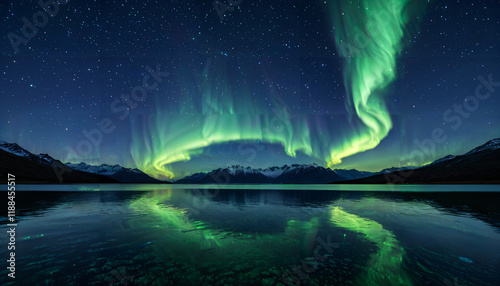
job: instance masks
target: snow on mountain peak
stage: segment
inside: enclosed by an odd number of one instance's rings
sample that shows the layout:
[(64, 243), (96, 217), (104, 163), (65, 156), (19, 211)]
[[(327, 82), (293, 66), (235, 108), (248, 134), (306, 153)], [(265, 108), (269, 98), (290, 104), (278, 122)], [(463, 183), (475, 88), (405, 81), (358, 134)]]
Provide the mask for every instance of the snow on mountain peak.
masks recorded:
[(269, 178), (274, 179), (286, 172), (290, 172), (292, 171), (296, 173), (300, 171), (299, 170), (307, 168), (324, 168), (314, 163), (312, 164), (300, 164), (284, 165), (280, 167), (276, 166), (265, 168), (264, 169), (260, 168), (255, 169), (250, 167), (246, 167), (239, 165), (235, 165), (225, 168), (229, 174), (234, 175), (238, 173), (249, 174), (257, 174), (259, 173)]
[(284, 171), (284, 169), (279, 167), (269, 167), (271, 168), (267, 168), (260, 171), (262, 174), (268, 177), (273, 179), (276, 178), (281, 175)]
[(0, 149), (13, 154), (16, 155), (24, 157), (28, 157), (31, 153), (19, 146), (18, 144), (14, 143), (9, 143), (4, 141), (0, 141)]
[(442, 158), (438, 159), (435, 161), (429, 164), (429, 165), (433, 165), (439, 163), (453, 159), (457, 156), (454, 155), (448, 155)]
[(77, 170), (86, 172), (91, 173), (103, 175), (112, 175), (114, 174), (123, 168), (124, 167), (122, 167), (118, 165), (113, 165), (104, 164), (96, 166), (91, 165), (81, 162), (77, 164), (68, 163), (65, 164), (69, 167)]
[(500, 148), (500, 138), (495, 138), (497, 139), (493, 139), (478, 147), (477, 147), (466, 153), (463, 155), (468, 155), (486, 150), (495, 150)]
[(51, 163), (56, 160), (47, 154), (43, 153), (38, 155), (37, 156), (37, 157), (44, 161), (48, 162), (46, 163)]
[(249, 167), (244, 167), (240, 165), (234, 165), (229, 167), (228, 167), (224, 170), (227, 170), (228, 173), (232, 175), (236, 175), (238, 173), (249, 174), (256, 173), (256, 170), (253, 169)]
[(90, 165), (83, 162), (76, 164), (68, 162), (65, 165), (73, 169), (86, 172), (91, 173), (110, 176), (113, 175), (122, 170), (129, 170), (133, 172), (138, 174), (142, 173), (140, 170), (136, 169), (131, 169), (123, 167), (117, 164), (113, 165), (106, 164), (96, 165)]
[(30, 160), (32, 160), (42, 164), (48, 165), (55, 161), (56, 160), (47, 154), (44, 154), (44, 153), (36, 155), (19, 146), (18, 144), (14, 143), (9, 143), (4, 141), (0, 141), (0, 149), (10, 153), (14, 155), (26, 158)]

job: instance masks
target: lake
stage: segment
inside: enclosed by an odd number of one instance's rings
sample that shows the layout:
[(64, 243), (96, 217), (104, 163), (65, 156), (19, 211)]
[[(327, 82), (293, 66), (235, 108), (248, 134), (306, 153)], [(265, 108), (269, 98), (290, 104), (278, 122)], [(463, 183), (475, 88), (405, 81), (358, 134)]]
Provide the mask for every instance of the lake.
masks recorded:
[(2, 216), (0, 256), (4, 265), (0, 270), (0, 284), (7, 285), (500, 285), (500, 185), (411, 185), (399, 186), (377, 185), (146, 185), (124, 184), (90, 185), (18, 185), (16, 193), (16, 279), (9, 278), (7, 241), (9, 228), (6, 213)]

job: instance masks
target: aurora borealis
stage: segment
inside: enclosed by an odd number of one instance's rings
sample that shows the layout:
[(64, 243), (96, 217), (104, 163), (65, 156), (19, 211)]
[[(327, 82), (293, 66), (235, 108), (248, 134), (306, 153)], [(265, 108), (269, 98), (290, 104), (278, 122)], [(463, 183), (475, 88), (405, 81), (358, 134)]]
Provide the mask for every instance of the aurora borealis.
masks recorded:
[[(189, 160), (194, 156), (203, 153), (203, 148), (215, 144), (234, 141), (257, 141), (281, 144), (288, 156), (294, 157), (300, 152), (315, 158), (331, 167), (341, 162), (342, 158), (374, 148), (387, 134), (393, 125), (384, 101), (383, 90), (396, 77), (395, 73), (396, 57), (399, 52), (405, 24), (408, 17), (404, 15), (405, 1), (379, 1), (366, 1), (354, 11), (350, 11), (351, 5), (340, 5), (338, 11), (332, 12), (332, 18), (337, 19), (336, 15), (346, 12), (345, 18), (335, 25), (338, 32), (335, 37), (341, 56), (348, 59), (344, 74), (348, 93), (346, 102), (353, 103), (355, 112), (364, 126), (350, 134), (346, 134), (339, 144), (333, 140), (336, 130), (323, 123), (321, 118), (300, 115), (291, 120), (287, 107), (281, 100), (274, 100), (269, 103), (270, 108), (261, 107), (253, 101), (243, 88), (232, 88), (227, 73), (225, 60), (208, 61), (200, 79), (201, 85), (198, 94), (187, 94), (183, 104), (175, 108), (159, 107), (152, 117), (152, 121), (133, 129), (132, 155), (137, 166), (142, 170), (157, 177), (173, 178), (175, 175), (170, 167), (172, 163)], [(362, 47), (358, 42), (362, 27), (372, 27), (372, 35)], [(272, 112), (277, 110), (282, 111), (282, 119)], [(188, 116), (190, 107), (197, 111), (193, 114)], [(346, 54), (355, 50), (360, 50), (355, 55)], [(345, 45), (351, 50), (346, 50)]]
[(392, 126), (392, 120), (385, 103), (384, 89), (396, 78), (396, 58), (401, 52), (406, 23), (413, 18), (407, 15), (409, 9), (406, 5), (407, 0), (375, 1), (366, 0), (355, 6), (347, 2), (340, 1), (335, 3), (339, 6), (332, 13), (332, 17), (336, 23), (335, 38), (340, 56), (345, 58), (344, 77), (348, 97), (347, 101), (365, 126), (364, 130), (344, 141), (342, 145), (331, 150), (331, 157), (328, 161), (329, 166), (340, 163), (342, 158), (356, 154), (376, 147), (382, 139), (386, 137)]
[[(1, 96), (4, 110), (0, 115), (0, 140), (17, 143), (35, 153), (47, 153), (62, 161), (116, 164), (138, 168), (152, 176), (162, 179), (177, 179), (185, 175), (237, 164), (257, 168), (295, 164), (316, 164), (332, 168), (353, 168), (370, 171), (409, 164), (420, 165), (450, 154), (460, 154), (492, 138), (498, 137), (500, 98), (494, 93), (473, 112), (464, 116), (454, 106), (466, 103), (466, 98), (474, 93), (480, 77), (499, 80), (498, 42), (500, 27), (497, 1), (473, 1), (469, 3), (400, 0), (312, 1), (305, 3), (263, 3), (243, 0), (233, 11), (226, 11), (222, 22), (212, 3), (186, 3), (178, 0), (160, 4), (153, 1), (67, 2), (34, 36), (14, 50), (7, 37), (0, 44), (2, 84)], [(4, 2), (0, 5), (5, 35), (11, 32), (22, 34), (23, 18), (31, 20), (33, 14), (42, 9), (35, 3)], [(443, 128), (447, 139), (421, 161), (408, 161), (408, 154), (421, 147), (416, 143), (431, 137), (435, 127)], [(109, 119), (113, 131), (89, 139), (89, 131), (98, 129), (103, 119)], [(146, 69), (159, 66), (166, 75), (159, 81)], [(133, 92), (143, 85), (147, 75), (147, 92), (139, 101)], [(452, 128), (457, 121), (444, 113), (461, 117), (460, 129)], [(91, 142), (83, 148), (82, 141)]]

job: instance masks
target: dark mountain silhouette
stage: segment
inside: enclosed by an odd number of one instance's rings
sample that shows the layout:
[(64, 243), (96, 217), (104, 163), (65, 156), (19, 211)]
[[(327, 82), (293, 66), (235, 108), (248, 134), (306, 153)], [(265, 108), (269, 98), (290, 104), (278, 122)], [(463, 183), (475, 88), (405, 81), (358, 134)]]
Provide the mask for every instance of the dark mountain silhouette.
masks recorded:
[(319, 166), (315, 164), (294, 164), (292, 165), (286, 165), (279, 167), (276, 166), (264, 169), (255, 169), (248, 167), (244, 167), (237, 165), (225, 168), (220, 168), (207, 173), (197, 173), (179, 180), (174, 183), (203, 184), (211, 184), (215, 183), (219, 184), (230, 183), (261, 184), (317, 184), (326, 183), (334, 181), (341, 181), (346, 179), (357, 178), (374, 174), (367, 172), (362, 172), (355, 170), (333, 170)]
[(500, 138), (491, 140), (480, 146), (462, 155), (449, 155), (437, 160), (430, 164), (413, 170), (399, 171), (376, 175), (365, 178), (347, 181), (342, 183), (369, 184), (407, 184), (430, 183), (469, 183), (473, 184), (482, 183), (489, 183), (496, 184), (500, 183)]
[(15, 175), (16, 183), (117, 183), (117, 181), (108, 177), (74, 170), (46, 154), (35, 155), (22, 148), (18, 144), (12, 143), (0, 142), (0, 174), (2, 182), (7, 182), (8, 173)]
[(104, 164), (96, 166), (87, 164), (82, 162), (78, 164), (66, 163), (67, 166), (73, 169), (85, 172), (96, 174), (103, 175), (116, 180), (123, 183), (165, 183), (164, 181), (158, 180), (149, 176), (143, 172), (137, 169), (127, 168), (123, 167), (119, 165), (112, 165)]
[(152, 178), (138, 169), (133, 169), (127, 168), (117, 165), (112, 166), (104, 164), (99, 166), (93, 166), (83, 163), (77, 164), (63, 163), (53, 158), (47, 154), (42, 154), (36, 155), (14, 143), (9, 143), (0, 141), (0, 174), (4, 182), (6, 182), (8, 173), (15, 175), (17, 183), (166, 183)]
[[(335, 169), (324, 168), (315, 164), (297, 164), (271, 167), (264, 169), (255, 169), (237, 165), (225, 168), (220, 168), (207, 173), (197, 173), (183, 178), (175, 182), (182, 184), (225, 184), (229, 183), (252, 184), (311, 184), (334, 183), (363, 184), (403, 184), (436, 183), (500, 183), (500, 138), (491, 140), (482, 145), (477, 147), (462, 155), (449, 155), (439, 159), (428, 165), (419, 168), (407, 167), (397, 167), (385, 169), (379, 172), (368, 172), (355, 170)], [(125, 168), (119, 165), (106, 165), (93, 166), (85, 163), (73, 164), (69, 163), (65, 164), (53, 158), (47, 154), (33, 154), (14, 143), (8, 143), (1, 141), (0, 146), (0, 172), (3, 182), (6, 182), (8, 173), (16, 175), (16, 183), (169, 183), (152, 178), (138, 169)]]

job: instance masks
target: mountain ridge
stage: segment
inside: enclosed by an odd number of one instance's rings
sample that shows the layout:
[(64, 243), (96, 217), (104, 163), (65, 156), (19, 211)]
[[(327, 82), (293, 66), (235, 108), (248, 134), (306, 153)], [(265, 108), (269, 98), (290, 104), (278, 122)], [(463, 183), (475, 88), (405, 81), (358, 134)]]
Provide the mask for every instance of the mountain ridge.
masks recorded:
[[(448, 155), (438, 159), (427, 165), (419, 167), (408, 166), (387, 168), (377, 172), (360, 171), (355, 169), (333, 169), (325, 168), (316, 164), (297, 164), (259, 168), (245, 167), (238, 165), (215, 169), (209, 172), (202, 172), (193, 174), (180, 179), (174, 182), (180, 184), (227, 184), (231, 183), (254, 184), (295, 184), (352, 183), (392, 184), (405, 183), (483, 182), (500, 183), (500, 138), (495, 138), (461, 155)], [(135, 168), (128, 168), (115, 164), (90, 165), (82, 162), (76, 164), (69, 162), (65, 164), (44, 153), (36, 155), (21, 147), (17, 144), (0, 141), (0, 170), (6, 179), (6, 173), (14, 173), (21, 180), (17, 182), (38, 183), (119, 183), (171, 183), (155, 179)]]
[(4, 141), (0, 141), (0, 174), (2, 182), (7, 182), (7, 174), (14, 174), (17, 183), (119, 183), (115, 180), (104, 176), (74, 170), (48, 155), (49, 154), (42, 154), (36, 155), (19, 146), (17, 143), (8, 143)]
[(297, 184), (328, 183), (334, 181), (340, 181), (356, 179), (397, 170), (405, 170), (414, 167), (394, 167), (375, 172), (361, 171), (354, 169), (331, 169), (322, 167), (314, 163), (312, 164), (297, 164), (278, 166), (274, 166), (266, 168), (254, 168), (237, 165), (215, 169), (209, 172), (199, 172), (180, 179), (174, 182), (181, 184), (201, 184), (220, 183), (220, 178), (224, 178), (229, 181), (224, 183), (251, 183), (255, 184), (259, 183), (272, 184)]
[(415, 169), (410, 172), (404, 172), (398, 171), (342, 182), (348, 184), (415, 184), (434, 183), (432, 184), (469, 183), (474, 184), (481, 183), (500, 184), (500, 138), (495, 138), (461, 155), (448, 155), (437, 160), (427, 165)]
[(16, 143), (9, 143), (4, 141), (0, 141), (0, 156), (1, 160), (0, 167), (2, 178), (6, 178), (8, 173), (15, 174), (17, 183), (168, 183), (153, 178), (137, 169), (132, 169), (116, 165), (110, 165), (104, 164), (97, 166), (93, 166), (82, 162), (78, 164), (63, 163), (47, 154), (43, 153), (36, 155), (21, 147)]
[(151, 177), (138, 169), (134, 168), (127, 168), (117, 164), (113, 165), (106, 164), (96, 165), (92, 165), (81, 162), (77, 164), (67, 162), (65, 165), (73, 169), (90, 173), (97, 174), (109, 177), (123, 183), (164, 183), (164, 182)]

